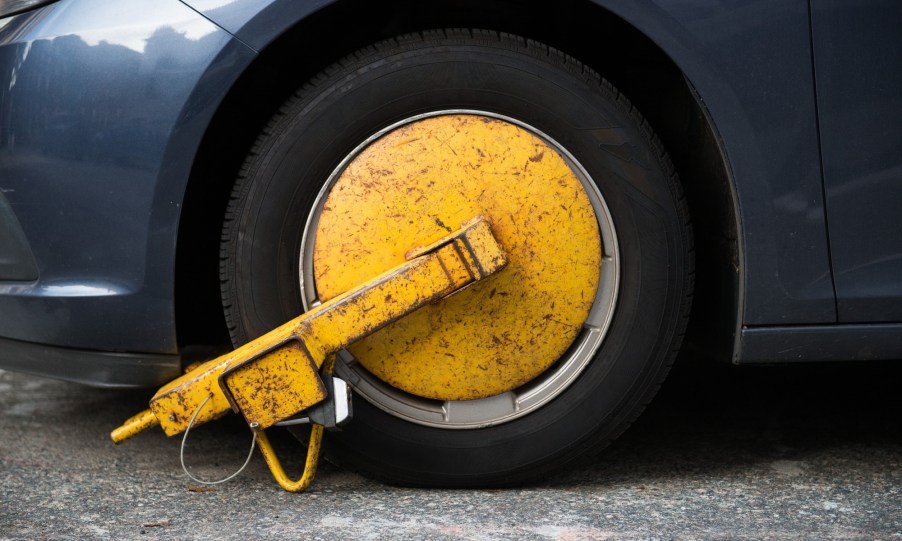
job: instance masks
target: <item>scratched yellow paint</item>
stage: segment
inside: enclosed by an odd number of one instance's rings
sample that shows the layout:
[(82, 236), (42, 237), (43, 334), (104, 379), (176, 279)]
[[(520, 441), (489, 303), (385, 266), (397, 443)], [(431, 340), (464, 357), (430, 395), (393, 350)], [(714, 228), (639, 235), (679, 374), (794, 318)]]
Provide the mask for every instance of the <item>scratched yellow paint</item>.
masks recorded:
[(506, 121), (474, 115), (446, 115), (419, 120), (390, 132), (366, 147), (344, 170), (327, 196), (317, 227), (314, 250), (314, 273), (319, 297), (326, 300), (405, 260), (411, 245), (440, 238), (474, 215), (485, 215), (511, 262), (506, 271), (411, 314), (348, 348), (366, 369), (391, 385), (419, 396), (444, 400), (476, 399), (497, 394), (527, 383), (552, 365), (574, 340), (587, 317), (596, 293), (602, 256), (596, 216), (583, 187), (563, 158), (536, 136)]
[(229, 353), (200, 365), (164, 386), (152, 397), (149, 409), (129, 419), (110, 435), (117, 444), (157, 424), (170, 436), (186, 431), (193, 417), (195, 426), (217, 418), (232, 410), (229, 398), (254, 429), (264, 429), (323, 400), (327, 394), (316, 372), (331, 354), (393, 321), (504, 269), (509, 261), (494, 237), (487, 221), (478, 216), (460, 225), (460, 229), (434, 244), (419, 248), (413, 242), (409, 259), (381, 273), (374, 270), (368, 278), (304, 314)]
[(256, 427), (266, 428), (322, 401), (328, 396), (327, 390), (318, 375), (318, 370), (321, 363), (306, 350), (306, 346), (301, 340), (293, 340), (248, 363), (241, 364), (228, 372), (223, 378), (231, 394), (235, 405), (249, 423), (254, 423)]

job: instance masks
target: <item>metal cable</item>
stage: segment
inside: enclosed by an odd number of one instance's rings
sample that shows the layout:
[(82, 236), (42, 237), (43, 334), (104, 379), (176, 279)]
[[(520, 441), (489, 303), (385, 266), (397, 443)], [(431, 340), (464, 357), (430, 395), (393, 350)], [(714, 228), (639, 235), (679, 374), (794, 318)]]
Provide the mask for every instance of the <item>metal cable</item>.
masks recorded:
[(188, 470), (185, 464), (184, 458), (184, 454), (186, 442), (189, 432), (195, 421), (197, 416), (210, 399), (214, 396), (211, 392), (206, 399), (201, 404), (193, 415), (183, 435), (180, 452), (180, 459), (182, 468), (185, 474), (192, 480), (198, 483), (206, 485), (214, 485), (226, 482), (234, 478), (242, 472), (248, 465), (251, 459), (256, 443), (257, 433), (253, 431), (253, 438), (247, 458), (244, 464), (234, 473), (225, 478), (214, 481), (208, 481), (200, 479), (192, 475)]

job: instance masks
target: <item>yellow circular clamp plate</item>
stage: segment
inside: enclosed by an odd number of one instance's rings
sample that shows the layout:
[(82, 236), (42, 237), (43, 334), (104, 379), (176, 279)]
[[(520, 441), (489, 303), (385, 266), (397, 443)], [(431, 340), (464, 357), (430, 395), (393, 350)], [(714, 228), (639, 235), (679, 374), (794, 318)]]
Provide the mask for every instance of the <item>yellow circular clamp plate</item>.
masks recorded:
[(494, 234), (511, 259), (508, 268), (497, 275), (400, 320), (348, 348), (366, 369), (392, 386), (421, 397), (443, 400), (462, 400), (483, 398), (514, 389), (549, 369), (575, 339), (595, 299), (602, 255), (596, 214), (578, 178), (558, 152), (530, 132), (511, 123), (484, 116), (460, 114), (423, 118), (390, 131), (355, 155), (334, 184), (322, 208), (316, 228), (313, 263), (317, 294), (327, 300), (403, 262), (407, 251), (440, 238), (480, 213), (489, 219)]

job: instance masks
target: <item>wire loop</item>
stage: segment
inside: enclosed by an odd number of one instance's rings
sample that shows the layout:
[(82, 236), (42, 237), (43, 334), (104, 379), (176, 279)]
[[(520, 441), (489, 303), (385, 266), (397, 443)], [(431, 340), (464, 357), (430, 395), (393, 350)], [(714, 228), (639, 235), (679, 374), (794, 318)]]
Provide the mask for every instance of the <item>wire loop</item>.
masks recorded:
[(183, 435), (180, 452), (180, 459), (182, 468), (185, 474), (192, 480), (200, 484), (207, 485), (214, 485), (226, 482), (238, 476), (248, 465), (251, 459), (256, 444), (257, 434), (254, 430), (251, 446), (245, 463), (234, 473), (225, 478), (214, 481), (208, 481), (197, 478), (189, 472), (185, 464), (184, 457), (186, 442), (189, 432), (195, 421), (198, 415), (203, 408), (214, 395), (211, 392), (206, 399), (200, 405), (193, 415)]

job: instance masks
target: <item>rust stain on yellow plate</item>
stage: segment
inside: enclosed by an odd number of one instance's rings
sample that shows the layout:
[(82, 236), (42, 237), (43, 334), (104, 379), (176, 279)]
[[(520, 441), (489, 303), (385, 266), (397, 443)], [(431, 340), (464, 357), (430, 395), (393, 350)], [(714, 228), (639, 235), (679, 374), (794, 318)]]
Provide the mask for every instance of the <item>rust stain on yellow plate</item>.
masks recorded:
[(578, 178), (558, 152), (529, 131), (503, 120), (483, 116), (459, 114), (422, 119), (390, 131), (361, 151), (347, 166), (330, 190), (317, 224), (314, 251), (314, 274), (319, 298), (325, 301), (404, 261), (407, 251), (445, 236), (472, 216), (482, 214), (489, 220), (494, 234), (510, 258), (507, 270), (394, 323), (348, 348), (365, 368), (389, 384), (414, 395), (441, 400), (478, 399), (511, 390), (535, 378), (553, 364), (573, 342), (588, 315), (596, 293), (602, 256), (597, 221), (591, 204)]

